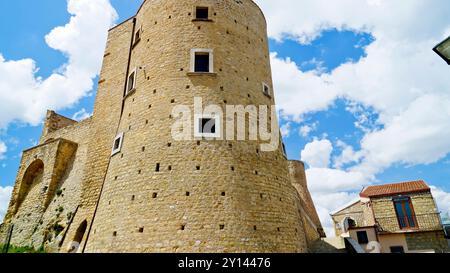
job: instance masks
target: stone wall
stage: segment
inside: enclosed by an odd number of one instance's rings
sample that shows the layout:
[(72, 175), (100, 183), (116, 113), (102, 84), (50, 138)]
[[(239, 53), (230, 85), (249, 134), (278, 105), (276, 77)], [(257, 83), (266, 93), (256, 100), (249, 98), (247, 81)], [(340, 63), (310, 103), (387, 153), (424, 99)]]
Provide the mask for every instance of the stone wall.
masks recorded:
[(437, 253), (450, 253), (449, 247), (443, 231), (435, 231), (433, 232), (429, 232), (409, 233), (405, 234), (405, 236), (409, 251), (433, 250)]
[(42, 137), (46, 137), (48, 134), (63, 128), (70, 125), (76, 124), (77, 122), (73, 120), (63, 116), (59, 115), (53, 111), (48, 110), (47, 113), (43, 129), (42, 136)]
[[(79, 208), (67, 233), (63, 244), (60, 250), (62, 252), (67, 252), (72, 246), (75, 240), (81, 237), (80, 245), (78, 249), (79, 252), (83, 251), (91, 228), (93, 218), (96, 212), (100, 194), (102, 190), (106, 172), (109, 166), (113, 142), (117, 134), (118, 123), (123, 113), (123, 100), (128, 68), (128, 62), (133, 29), (133, 20), (128, 20), (109, 31), (97, 93), (93, 116), (91, 122), (91, 128), (86, 149), (85, 170), (81, 177), (81, 200)], [(83, 234), (79, 235), (77, 232), (87, 221), (87, 228)], [(130, 160), (129, 164), (133, 166), (134, 162)]]
[(321, 223), (314, 204), (310, 193), (308, 189), (306, 176), (304, 163), (300, 161), (289, 161), (289, 170), (291, 182), (297, 191), (299, 195), (300, 199), (301, 213), (304, 225), (305, 232), (308, 243), (308, 246), (312, 246), (315, 242), (321, 238), (326, 236)]

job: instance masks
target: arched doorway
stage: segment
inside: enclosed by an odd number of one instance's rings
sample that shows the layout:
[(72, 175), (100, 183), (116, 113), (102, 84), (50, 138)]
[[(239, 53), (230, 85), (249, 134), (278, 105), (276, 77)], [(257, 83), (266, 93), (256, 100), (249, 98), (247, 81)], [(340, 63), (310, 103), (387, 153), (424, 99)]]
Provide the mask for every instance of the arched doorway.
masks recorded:
[(87, 224), (88, 224), (86, 220), (84, 220), (80, 225), (77, 230), (69, 247), (68, 250), (69, 253), (77, 253), (85, 234), (87, 228)]
[(38, 159), (33, 162), (26, 170), (20, 185), (18, 196), (15, 207), (15, 213), (17, 213), (19, 209), (29, 195), (31, 196), (34, 195), (39, 196), (40, 190), (38, 186), (42, 181), (43, 177), (44, 169), (44, 165), (43, 161)]
[(357, 224), (355, 220), (354, 219), (350, 217), (346, 217), (343, 221), (342, 228), (343, 226), (343, 232), (345, 233), (351, 228), (357, 227), (356, 226)]

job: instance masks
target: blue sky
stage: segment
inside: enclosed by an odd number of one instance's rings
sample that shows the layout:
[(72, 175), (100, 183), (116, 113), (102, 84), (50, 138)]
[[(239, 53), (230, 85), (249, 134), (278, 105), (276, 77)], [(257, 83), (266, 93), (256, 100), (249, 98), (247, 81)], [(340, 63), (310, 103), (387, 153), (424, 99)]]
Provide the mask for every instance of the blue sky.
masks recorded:
[[(356, 19), (328, 18), (328, 14), (318, 14), (318, 18), (310, 19), (305, 15), (305, 22), (300, 21), (299, 16), (286, 14), (286, 20), (292, 19), (297, 28), (285, 26), (272, 10), (276, 8), (266, 0), (259, 1), (269, 21), (270, 49), (278, 54), (272, 56), (276, 98), (284, 114), (281, 120), (289, 158), (305, 160), (310, 169), (308, 175), (317, 206), (322, 217), (334, 207), (348, 202), (367, 183), (392, 182), (423, 179), (439, 189), (440, 200), (449, 200), (450, 184), (450, 144), (437, 136), (419, 136), (401, 142), (404, 136), (420, 131), (420, 125), (414, 124), (401, 131), (401, 119), (409, 120), (407, 114), (421, 96), (409, 97), (425, 88), (423, 94), (435, 93), (440, 96), (448, 96), (450, 85), (443, 82), (432, 81), (431, 77), (413, 76), (420, 68), (407, 68), (413, 80), (406, 86), (385, 75), (383, 70), (393, 69), (400, 80), (407, 74), (398, 72), (406, 69), (405, 58), (393, 57), (400, 42), (411, 41), (422, 46), (412, 58), (416, 61), (426, 59), (431, 71), (441, 71), (432, 75), (450, 72), (431, 51), (431, 45), (443, 35), (445, 29), (450, 26), (444, 19), (434, 23), (442, 31), (424, 29), (421, 35), (410, 35), (407, 30), (415, 19), (414, 10), (402, 22), (405, 27), (373, 18), (366, 19), (362, 16)], [(67, 11), (67, 1), (42, 0), (38, 1), (17, 0), (0, 2), (0, 53), (7, 62), (12, 60), (33, 59), (39, 69), (34, 76), (46, 79), (68, 62), (69, 56), (48, 46), (45, 37), (54, 27), (67, 25), (71, 16)], [(7, 150), (0, 159), (0, 187), (12, 186), (20, 163), (20, 152), (37, 144), (42, 128), (40, 124), (32, 125), (23, 117), (8, 122), (0, 131), (0, 141), (6, 145)], [(325, 190), (317, 184), (323, 183), (314, 170), (328, 170), (332, 176), (341, 172), (340, 180), (323, 180), (339, 183), (348, 175), (353, 178), (357, 172), (366, 172), (349, 187), (341, 186), (334, 192)], [(72, 118), (76, 112), (92, 113), (96, 87), (95, 83), (93, 88), (70, 105), (66, 105), (57, 112)], [(117, 23), (133, 15), (140, 5), (141, 0), (110, 0), (118, 15)], [(297, 86), (287, 84), (280, 74), (287, 70), (298, 76)], [(321, 199), (341, 194), (334, 203), (322, 206)], [(416, 153), (424, 153), (424, 159), (417, 158), (413, 144), (421, 141)], [(392, 147), (405, 147), (398, 151), (387, 146), (385, 151), (379, 147), (392, 142)], [(373, 82), (365, 77), (372, 73), (381, 80)], [(302, 100), (307, 96), (314, 97), (313, 102), (307, 104)], [(442, 210), (450, 210), (450, 205), (440, 202)], [(443, 100), (427, 100), (431, 104), (422, 106), (433, 108), (432, 103)], [(436, 5), (444, 7), (447, 3), (436, 0)], [(343, 155), (345, 150), (351, 152), (345, 161)], [(422, 15), (432, 17), (434, 9)], [(317, 9), (314, 4), (308, 3), (311, 10)], [(390, 7), (389, 12), (396, 13), (396, 7)], [(448, 133), (447, 126), (440, 135)], [(377, 59), (383, 62), (380, 69)], [(289, 2), (296, 5), (302, 1)], [(13, 21), (15, 28), (9, 27)], [(435, 148), (434, 143), (442, 144)], [(302, 88), (303, 82), (308, 88)], [(415, 90), (404, 94), (407, 90)], [(315, 24), (320, 27), (310, 27)]]

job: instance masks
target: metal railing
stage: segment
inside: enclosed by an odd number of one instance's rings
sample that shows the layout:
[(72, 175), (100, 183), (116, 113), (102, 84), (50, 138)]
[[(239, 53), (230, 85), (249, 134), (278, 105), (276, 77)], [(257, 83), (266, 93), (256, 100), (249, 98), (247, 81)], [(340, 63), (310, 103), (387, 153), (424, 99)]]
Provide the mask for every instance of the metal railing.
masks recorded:
[(441, 230), (443, 229), (439, 213), (431, 213), (429, 214), (422, 214), (408, 215), (400, 217), (376, 217), (376, 224), (377, 228), (380, 233), (394, 233), (403, 232), (426, 231), (430, 231)]

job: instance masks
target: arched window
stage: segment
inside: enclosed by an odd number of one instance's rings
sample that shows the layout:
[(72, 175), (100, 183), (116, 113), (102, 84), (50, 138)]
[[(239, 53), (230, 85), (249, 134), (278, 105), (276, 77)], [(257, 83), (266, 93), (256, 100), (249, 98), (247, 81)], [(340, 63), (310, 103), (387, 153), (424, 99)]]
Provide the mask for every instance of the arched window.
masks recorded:
[(356, 221), (352, 218), (351, 217), (347, 217), (343, 220), (342, 229), (343, 227), (343, 232), (347, 232), (350, 228), (353, 228), (357, 226), (357, 225)]

